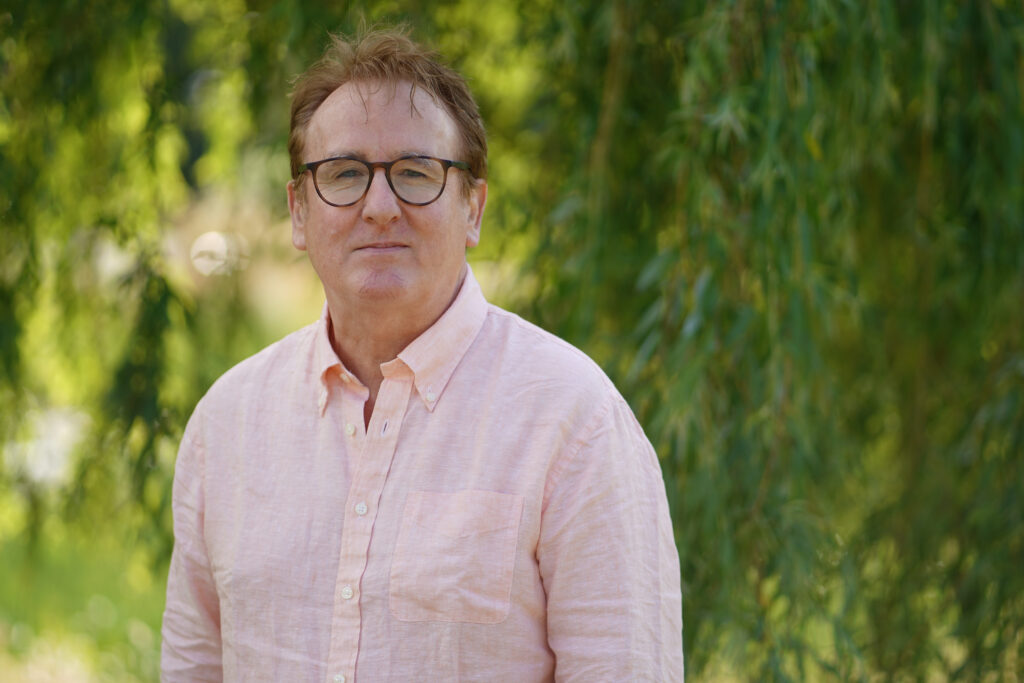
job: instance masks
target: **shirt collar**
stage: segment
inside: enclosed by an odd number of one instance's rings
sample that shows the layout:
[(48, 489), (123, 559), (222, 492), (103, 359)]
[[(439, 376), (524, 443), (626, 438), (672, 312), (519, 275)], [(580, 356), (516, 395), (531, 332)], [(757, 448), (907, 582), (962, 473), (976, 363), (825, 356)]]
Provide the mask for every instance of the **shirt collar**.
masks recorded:
[[(487, 314), (487, 302), (471, 269), (467, 263), (466, 275), (454, 301), (436, 322), (399, 353), (397, 358), (413, 372), (416, 391), (430, 412), (442, 396), (452, 374), (481, 329)], [(325, 301), (317, 327), (314, 344), (314, 369), (320, 381), (319, 411), (323, 413), (327, 402), (329, 373), (336, 368), (338, 376), (344, 381), (360, 385), (359, 381), (340, 361), (331, 344), (329, 331), (331, 323), (329, 310)]]
[(329, 374), (336, 369), (338, 377), (345, 381), (351, 381), (359, 385), (358, 381), (339, 359), (330, 341), (331, 336), (330, 332), (331, 322), (328, 306), (325, 300), (320, 318), (316, 325), (313, 354), (313, 369), (319, 380), (318, 389), (318, 410), (321, 416), (324, 414), (329, 394)]
[(471, 269), (467, 263), (467, 272), (456, 299), (436, 322), (398, 354), (398, 358), (412, 370), (417, 391), (428, 410), (432, 411), (443, 394), (454, 371), (481, 329), (487, 314), (487, 303)]

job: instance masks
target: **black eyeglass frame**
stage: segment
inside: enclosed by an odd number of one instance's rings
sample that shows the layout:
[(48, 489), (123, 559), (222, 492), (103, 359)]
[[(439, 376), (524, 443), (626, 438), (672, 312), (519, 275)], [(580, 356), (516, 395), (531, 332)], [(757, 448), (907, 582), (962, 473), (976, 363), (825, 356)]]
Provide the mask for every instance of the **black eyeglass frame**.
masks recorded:
[[(312, 178), (316, 192), (320, 199), (329, 205), (337, 207), (345, 207), (354, 205), (364, 198), (372, 185), (376, 168), (383, 168), (385, 172), (385, 178), (395, 197), (404, 203), (415, 206), (426, 206), (438, 200), (444, 192), (447, 182), (448, 169), (452, 167), (468, 172), (473, 175), (467, 162), (449, 160), (425, 155), (407, 155), (388, 162), (381, 161), (371, 162), (351, 156), (344, 156), (332, 157), (302, 164), (299, 168), (300, 174), (308, 170)], [(410, 159), (427, 159), (441, 163), (444, 173), (441, 187), (436, 196), (428, 202), (414, 202), (406, 200), (396, 189), (391, 179), (391, 169), (395, 164)], [(362, 194), (352, 202), (341, 204), (328, 200), (321, 191), (318, 184), (316, 171), (319, 166), (326, 163), (341, 160), (355, 161), (365, 165), (369, 170), (367, 183)]]

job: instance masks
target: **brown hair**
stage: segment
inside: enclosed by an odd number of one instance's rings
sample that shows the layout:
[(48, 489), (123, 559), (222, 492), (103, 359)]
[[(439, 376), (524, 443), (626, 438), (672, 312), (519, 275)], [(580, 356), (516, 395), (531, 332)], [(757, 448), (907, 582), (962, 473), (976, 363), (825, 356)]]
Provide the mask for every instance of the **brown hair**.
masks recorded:
[[(410, 104), (415, 109), (412, 99), (417, 88), (422, 88), (453, 117), (460, 139), (460, 160), (468, 164), (473, 177), (483, 179), (487, 177), (487, 148), (485, 132), (478, 108), (463, 77), (440, 61), (439, 55), (420, 46), (408, 37), (408, 29), (370, 30), (352, 40), (337, 34), (330, 34), (331, 42), (321, 59), (296, 79), (292, 96), (289, 147), (292, 177), (301, 183), (300, 169), (308, 125), (316, 110), (336, 89), (349, 82), (394, 86), (403, 80), (411, 83)], [(473, 179), (464, 173), (466, 190), (471, 187)]]

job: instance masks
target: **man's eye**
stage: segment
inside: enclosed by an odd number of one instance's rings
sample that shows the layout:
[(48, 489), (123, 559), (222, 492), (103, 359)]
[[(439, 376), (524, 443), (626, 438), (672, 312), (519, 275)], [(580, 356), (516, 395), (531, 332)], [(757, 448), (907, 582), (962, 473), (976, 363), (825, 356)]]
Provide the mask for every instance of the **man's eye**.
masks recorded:
[(405, 168), (400, 171), (400, 175), (405, 178), (414, 179), (418, 179), (427, 177), (426, 174), (411, 168)]
[(349, 179), (358, 178), (364, 175), (362, 171), (352, 168), (354, 169), (346, 169), (338, 172), (333, 176), (337, 179)]

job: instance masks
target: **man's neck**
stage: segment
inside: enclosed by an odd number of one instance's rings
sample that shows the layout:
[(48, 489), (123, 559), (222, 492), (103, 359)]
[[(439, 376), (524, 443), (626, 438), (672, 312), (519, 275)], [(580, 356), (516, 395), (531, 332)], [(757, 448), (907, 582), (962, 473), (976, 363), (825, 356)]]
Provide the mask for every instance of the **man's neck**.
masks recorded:
[(337, 317), (332, 312), (331, 343), (340, 360), (370, 391), (370, 401), (374, 400), (383, 378), (381, 365), (392, 360), (410, 343), (426, 329), (409, 329), (408, 324), (400, 325), (392, 321), (381, 320), (369, 321), (363, 316), (350, 315), (342, 311)]
[(455, 300), (464, 280), (464, 271), (449, 299), (436, 306), (419, 306), (413, 311), (397, 306), (390, 306), (385, 302), (331, 302), (329, 297), (328, 304), (331, 314), (330, 341), (340, 360), (369, 390), (365, 419), (368, 423), (383, 377), (381, 365), (395, 359), (399, 353), (437, 321)]

